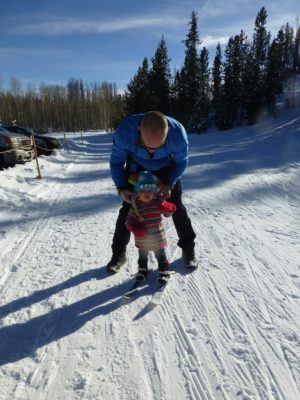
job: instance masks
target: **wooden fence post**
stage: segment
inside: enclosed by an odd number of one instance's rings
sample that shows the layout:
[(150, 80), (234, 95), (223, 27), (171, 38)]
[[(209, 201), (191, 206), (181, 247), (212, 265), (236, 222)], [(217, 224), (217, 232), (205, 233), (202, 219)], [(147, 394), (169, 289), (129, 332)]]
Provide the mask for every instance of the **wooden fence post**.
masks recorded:
[(32, 133), (32, 141), (34, 149), (35, 156), (37, 167), (38, 172), (38, 176), (36, 178), (40, 179), (42, 178), (41, 175), (39, 164), (37, 151), (35, 139), (33, 131)]
[(68, 155), (69, 153), (68, 141), (65, 133), (64, 131), (64, 133), (64, 137), (67, 149)]

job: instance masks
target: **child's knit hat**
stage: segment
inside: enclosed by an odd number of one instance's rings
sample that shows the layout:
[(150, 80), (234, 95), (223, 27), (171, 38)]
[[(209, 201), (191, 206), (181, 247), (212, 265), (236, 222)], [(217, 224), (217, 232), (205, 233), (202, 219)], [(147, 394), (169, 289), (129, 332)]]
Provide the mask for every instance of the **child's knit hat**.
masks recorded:
[(143, 189), (151, 191), (156, 193), (159, 189), (157, 187), (157, 179), (155, 175), (148, 171), (141, 171), (138, 175), (134, 189), (136, 193)]

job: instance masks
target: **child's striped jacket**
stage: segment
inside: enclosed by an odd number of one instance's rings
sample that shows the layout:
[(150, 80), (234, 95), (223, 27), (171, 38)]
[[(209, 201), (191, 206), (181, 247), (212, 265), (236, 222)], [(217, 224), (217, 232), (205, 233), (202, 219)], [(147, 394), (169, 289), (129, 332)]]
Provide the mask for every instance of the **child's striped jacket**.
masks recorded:
[(163, 201), (159, 198), (156, 198), (148, 203), (145, 203), (140, 200), (136, 199), (127, 216), (126, 225), (129, 231), (135, 235), (135, 244), (139, 249), (149, 251), (155, 251), (166, 247), (167, 243), (166, 236), (163, 225), (162, 215), (169, 216), (176, 211), (176, 206), (169, 202)]

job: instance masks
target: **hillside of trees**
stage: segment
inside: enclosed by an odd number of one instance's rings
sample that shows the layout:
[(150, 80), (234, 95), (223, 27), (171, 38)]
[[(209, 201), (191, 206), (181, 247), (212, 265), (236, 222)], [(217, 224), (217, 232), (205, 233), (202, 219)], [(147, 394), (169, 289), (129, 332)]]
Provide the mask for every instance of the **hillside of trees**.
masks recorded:
[(262, 112), (272, 115), (276, 113), (276, 98), (283, 92), (284, 86), (288, 88), (291, 95), (286, 101), (286, 107), (295, 107), (293, 96), (297, 74), (300, 74), (300, 26), (295, 29), (287, 22), (273, 39), (267, 29), (267, 11), (263, 6), (256, 16), (253, 35), (250, 41), (244, 30), (230, 38), (223, 51), (220, 44), (217, 45), (213, 64), (209, 66), (209, 52), (200, 42), (197, 11), (192, 11), (188, 32), (183, 42), (185, 50), (182, 68), (171, 72), (171, 64), (165, 39), (162, 37), (152, 59), (144, 58), (136, 73), (130, 81), (124, 94), (120, 95), (117, 91), (116, 84), (107, 82), (84, 84), (81, 79), (70, 78), (66, 86), (41, 84), (38, 89), (31, 84), (23, 91), (21, 81), (12, 77), (10, 89), (6, 90), (0, 87), (0, 119), (4, 124), (16, 120), (18, 124), (38, 130), (50, 127), (55, 130), (72, 131), (91, 129), (112, 130), (125, 115), (153, 110), (158, 110), (177, 119), (184, 124), (188, 132), (205, 132), (211, 124), (223, 130), (246, 123), (254, 124)]
[(20, 82), (17, 78), (12, 78), (10, 91), (0, 91), (0, 118), (2, 123), (9, 123), (16, 121), (20, 125), (32, 128), (37, 131), (49, 128), (50, 127), (57, 131), (77, 131), (89, 129), (99, 129), (108, 130), (118, 123), (123, 112), (122, 98), (117, 92), (116, 85), (106, 82), (84, 85), (81, 79), (70, 78), (66, 86), (41, 84), (38, 90), (30, 84), (24, 92)]
[(163, 36), (150, 65), (149, 60), (145, 58), (134, 77), (129, 83), (125, 98), (126, 113), (143, 112), (150, 109), (159, 110), (178, 119), (186, 127), (189, 132), (205, 132), (211, 124), (223, 130), (246, 123), (254, 124), (261, 113), (265, 112), (271, 115), (276, 113), (276, 99), (283, 91), (285, 85), (291, 94), (286, 103), (286, 107), (295, 107), (293, 94), (295, 89), (296, 77), (300, 72), (300, 27), (295, 31), (288, 23), (279, 30), (276, 37), (272, 39), (266, 27), (267, 19), (267, 12), (264, 7), (258, 12), (255, 22), (253, 37), (251, 42), (243, 30), (238, 34), (230, 38), (223, 54), (220, 44), (217, 45), (213, 66), (209, 67), (209, 54), (207, 49), (201, 46), (201, 42), (198, 31), (198, 22), (197, 13), (193, 10), (189, 26), (189, 30), (184, 41), (185, 49), (185, 56), (183, 66), (172, 75), (170, 71), (170, 61), (166, 44)]

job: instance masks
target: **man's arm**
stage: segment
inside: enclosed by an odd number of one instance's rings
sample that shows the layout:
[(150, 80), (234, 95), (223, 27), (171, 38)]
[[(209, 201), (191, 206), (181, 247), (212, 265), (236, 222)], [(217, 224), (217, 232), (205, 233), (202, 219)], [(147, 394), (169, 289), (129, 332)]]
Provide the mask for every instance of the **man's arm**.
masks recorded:
[(128, 155), (128, 151), (126, 141), (126, 135), (120, 131), (119, 127), (115, 132), (113, 138), (113, 142), (111, 155), (110, 160), (110, 168), (113, 182), (119, 190), (127, 186), (127, 179), (125, 171), (125, 165)]
[(170, 140), (172, 148), (172, 164), (168, 178), (168, 181), (164, 182), (165, 184), (174, 185), (182, 176), (188, 164), (188, 153), (189, 147), (187, 135), (184, 127), (178, 121), (172, 120), (170, 132)]
[(173, 161), (169, 177), (169, 184), (174, 185), (182, 176), (188, 164), (188, 145), (184, 143), (184, 146), (173, 154)]

